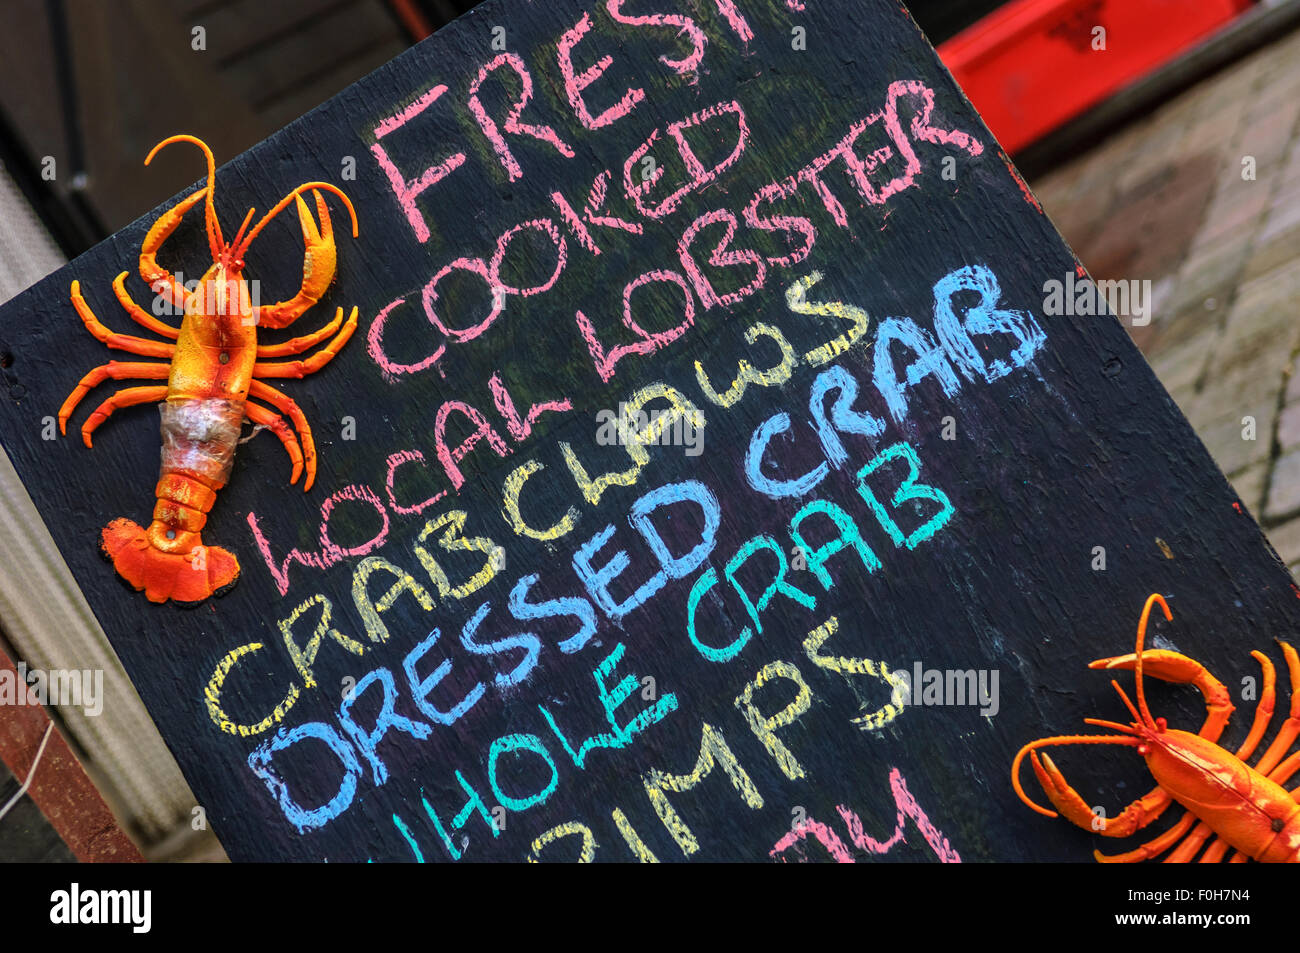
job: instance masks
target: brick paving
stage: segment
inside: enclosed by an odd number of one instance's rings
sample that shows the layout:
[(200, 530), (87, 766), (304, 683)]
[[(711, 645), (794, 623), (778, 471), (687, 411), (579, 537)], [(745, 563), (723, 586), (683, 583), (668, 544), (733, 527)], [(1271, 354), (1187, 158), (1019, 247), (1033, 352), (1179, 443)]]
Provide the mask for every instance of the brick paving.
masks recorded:
[(1040, 202), (1095, 279), (1151, 280), (1154, 300), (1149, 323), (1137, 327), (1132, 318), (1122, 319), (1135, 341), (1292, 572), (1300, 579), (1300, 31), (1296, 31), (1213, 75), (1032, 184)]

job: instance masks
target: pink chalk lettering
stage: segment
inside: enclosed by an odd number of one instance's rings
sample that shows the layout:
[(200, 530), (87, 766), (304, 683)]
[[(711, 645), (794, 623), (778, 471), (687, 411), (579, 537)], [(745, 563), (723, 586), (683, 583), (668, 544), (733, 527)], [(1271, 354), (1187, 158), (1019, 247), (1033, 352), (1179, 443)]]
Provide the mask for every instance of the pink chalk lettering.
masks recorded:
[(516, 442), (521, 442), (530, 435), (534, 423), (544, 412), (566, 412), (572, 409), (571, 400), (567, 398), (532, 405), (525, 416), (521, 419), (511, 395), (497, 372), (488, 380), (497, 410), (507, 422), (507, 429)]
[(837, 863), (850, 864), (855, 862), (849, 850), (834, 831), (826, 825), (814, 820), (807, 820), (783, 836), (774, 846), (769, 855), (775, 858), (779, 857), (784, 862), (785, 858), (781, 855), (792, 846), (803, 841), (810, 835), (825, 848)]
[(582, 247), (594, 256), (599, 256), (601, 252), (588, 228), (560, 191), (551, 192), (551, 197), (566, 225), (577, 239)]
[(733, 0), (715, 0), (717, 8), (732, 29), (742, 41), (747, 42), (753, 38), (753, 34), (747, 22), (736, 7)]
[(510, 109), (502, 127), (506, 134), (529, 136), (550, 145), (566, 158), (574, 158), (575, 152), (549, 125), (521, 123), (519, 118), (533, 95), (533, 81), (522, 59), (513, 53), (503, 52), (483, 67), (469, 89), (468, 106), (483, 132), (493, 147), (511, 182), (521, 177), (523, 173), (496, 123), (487, 113), (478, 97), (478, 93), (487, 77), (502, 66), (510, 67), (521, 80), (520, 97)]
[[(322, 550), (318, 553), (306, 553), (294, 548), (278, 563), (272, 553), (270, 543), (262, 533), (255, 513), (250, 512), (247, 518), (255, 543), (269, 570), (280, 594), (285, 595), (290, 587), (289, 571), (294, 562), (323, 570), (349, 557), (365, 555), (386, 543), (390, 526), (389, 517), (382, 503), (372, 491), (362, 485), (349, 485), (331, 495), (322, 503), (319, 536)], [(365, 542), (353, 547), (341, 547), (331, 539), (328, 528), (332, 513), (337, 504), (346, 501), (359, 501), (367, 503), (379, 514), (382, 524), (378, 532)]]
[[(594, 325), (582, 311), (576, 311), (576, 321), (593, 359), (595, 369), (603, 382), (608, 383), (615, 373), (615, 364), (631, 354), (650, 354), (681, 336), (693, 325), (695, 312), (694, 298), (688, 283), (679, 273), (657, 269), (639, 276), (625, 287), (623, 295), (623, 323), (639, 339), (632, 344), (616, 346), (607, 353), (596, 334)], [(653, 333), (647, 331), (632, 317), (631, 296), (635, 290), (653, 282), (672, 282), (682, 290), (685, 300), (684, 319), (681, 324), (666, 331)]]
[[(448, 337), (455, 341), (463, 343), (479, 336), (491, 326), (504, 309), (504, 298), (506, 290), (495, 281), (487, 264), (481, 258), (459, 258), (440, 269), (424, 287), (422, 295), (423, 306), (428, 320)], [(492, 306), (490, 312), (476, 324), (467, 328), (454, 328), (449, 326), (438, 313), (435, 307), (439, 300), (437, 284), (455, 270), (462, 270), (481, 277), (491, 293)]]
[(382, 338), (385, 326), (391, 312), (399, 306), (405, 303), (406, 298), (398, 298), (385, 307), (378, 313), (367, 334), (367, 352), (390, 381), (402, 375), (420, 372), (434, 365), (446, 351), (445, 342), (440, 344), (430, 356), (421, 361), (411, 364), (399, 364), (388, 358), (383, 347)]
[(646, 98), (642, 88), (629, 88), (618, 102), (595, 117), (591, 114), (583, 98), (583, 91), (596, 82), (613, 63), (612, 55), (604, 55), (580, 74), (576, 74), (572, 59), (572, 51), (591, 29), (590, 13), (585, 13), (574, 27), (564, 33), (557, 45), (557, 59), (564, 80), (566, 96), (577, 117), (585, 128), (594, 130), (610, 125), (631, 112), (635, 105)]
[(430, 89), (407, 107), (377, 124), (374, 129), (376, 141), (371, 147), (372, 153), (389, 180), (391, 187), (419, 242), (426, 242), (430, 236), (430, 230), (417, 205), (417, 197), (466, 162), (466, 155), (461, 152), (454, 153), (443, 161), (425, 170), (417, 179), (407, 180), (378, 141), (405, 125), (421, 113), (447, 90), (446, 85), (437, 85)]
[[(842, 805), (837, 805), (837, 809), (846, 827), (850, 839), (856, 848), (874, 855), (884, 854), (905, 841), (905, 822), (909, 817), (942, 863), (960, 863), (962, 859), (946, 838), (933, 824), (909, 792), (904, 778), (898, 768), (891, 768), (889, 777), (891, 790), (897, 811), (896, 826), (890, 837), (884, 840), (876, 840), (865, 833), (861, 820), (855, 812)], [(811, 835), (840, 863), (853, 862), (852, 856), (842, 840), (828, 827), (810, 818), (778, 840), (768, 855), (777, 858), (786, 851)]]
[[(718, 305), (728, 306), (748, 296), (761, 288), (766, 278), (767, 266), (763, 256), (752, 250), (728, 250), (737, 227), (737, 220), (729, 210), (721, 209), (699, 216), (684, 232), (678, 246), (680, 260), (691, 280), (705, 310)], [(726, 231), (710, 253), (708, 263), (715, 267), (749, 265), (755, 269), (754, 278), (746, 285), (730, 293), (718, 295), (709, 279), (703, 274), (691, 252), (691, 246), (703, 228), (718, 222), (726, 222)]]
[(584, 208), (584, 217), (593, 225), (619, 229), (638, 235), (643, 234), (643, 226), (639, 223), (633, 222), (610, 215), (598, 214), (603, 208), (606, 199), (608, 182), (611, 176), (611, 171), (607, 169), (595, 177)]
[[(565, 240), (555, 223), (550, 218), (541, 218), (517, 224), (501, 234), (497, 241), (495, 251), (488, 268), (488, 280), (491, 287), (503, 289), (506, 293), (515, 294), (526, 297), (547, 291), (554, 285), (564, 268), (567, 260), (567, 248)], [(538, 230), (547, 235), (555, 247), (557, 260), (551, 275), (544, 283), (527, 288), (516, 288), (505, 283), (500, 274), (501, 267), (514, 236), (527, 229)]]
[(612, 19), (619, 23), (631, 26), (648, 26), (663, 27), (674, 26), (678, 28), (678, 36), (685, 35), (690, 38), (692, 45), (692, 52), (683, 58), (675, 60), (666, 55), (661, 55), (658, 59), (679, 75), (692, 76), (696, 73), (704, 55), (707, 43), (707, 36), (690, 17), (659, 14), (637, 15), (626, 15), (621, 10), (624, 0), (607, 0), (607, 9)]
[(393, 452), (386, 460), (386, 491), (390, 507), (397, 513), (407, 515), (418, 514), (447, 496), (447, 491), (443, 490), (415, 505), (407, 506), (398, 503), (395, 494), (395, 477), (398, 467), (408, 463), (425, 464), (425, 458), (421, 452), (414, 450)]
[(766, 185), (756, 193), (743, 211), (743, 218), (750, 227), (761, 231), (795, 233), (804, 236), (804, 246), (784, 256), (766, 257), (769, 264), (780, 267), (787, 267), (801, 262), (809, 256), (817, 237), (815, 228), (808, 218), (801, 216), (777, 215), (760, 215), (759, 206), (792, 196), (797, 192), (799, 181), (795, 176)]
[(898, 81), (890, 85), (885, 111), (888, 116), (897, 117), (897, 102), (903, 95), (918, 96), (922, 99), (922, 108), (912, 118), (910, 125), (912, 135), (915, 139), (935, 144), (952, 145), (967, 151), (972, 157), (982, 155), (983, 145), (967, 133), (956, 130), (940, 130), (930, 125), (935, 102), (935, 91), (918, 81)]
[[(464, 485), (465, 477), (457, 464), (484, 438), (498, 456), (504, 458), (512, 452), (505, 441), (492, 427), (485, 417), (474, 407), (462, 401), (454, 400), (444, 403), (438, 410), (435, 421), (434, 436), (437, 455), (453, 487), (457, 492)], [(455, 447), (449, 447), (446, 441), (446, 433), (448, 418), (452, 412), (458, 413), (469, 419), (475, 426), (474, 431)]]
[[(624, 165), (624, 186), (627, 196), (643, 214), (650, 218), (661, 218), (673, 211), (685, 196), (706, 186), (737, 161), (748, 141), (749, 130), (743, 110), (737, 100), (712, 106), (668, 126), (668, 134), (674, 139), (689, 176), (688, 181), (653, 207), (646, 207), (645, 197), (662, 176), (662, 167), (658, 165), (645, 181), (637, 183), (633, 177), (641, 175), (637, 169), (642, 158), (650, 151), (659, 135), (658, 128), (629, 156)], [(712, 120), (728, 114), (734, 115), (737, 125), (737, 138), (730, 154), (711, 169), (705, 167), (685, 137), (685, 131), (697, 127), (706, 127)]]

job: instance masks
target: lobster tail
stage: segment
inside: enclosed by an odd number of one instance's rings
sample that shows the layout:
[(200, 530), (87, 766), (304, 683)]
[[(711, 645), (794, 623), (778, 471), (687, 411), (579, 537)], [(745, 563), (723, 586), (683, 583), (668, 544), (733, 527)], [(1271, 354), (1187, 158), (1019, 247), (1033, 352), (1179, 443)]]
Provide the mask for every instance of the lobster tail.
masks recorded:
[(101, 533), (101, 550), (124, 581), (137, 591), (143, 590), (150, 602), (161, 603), (170, 600), (182, 606), (194, 606), (214, 595), (222, 595), (236, 583), (241, 572), (236, 556), (223, 548), (198, 544), (185, 551), (160, 547), (152, 537), (157, 523), (146, 529), (126, 517), (113, 520)]

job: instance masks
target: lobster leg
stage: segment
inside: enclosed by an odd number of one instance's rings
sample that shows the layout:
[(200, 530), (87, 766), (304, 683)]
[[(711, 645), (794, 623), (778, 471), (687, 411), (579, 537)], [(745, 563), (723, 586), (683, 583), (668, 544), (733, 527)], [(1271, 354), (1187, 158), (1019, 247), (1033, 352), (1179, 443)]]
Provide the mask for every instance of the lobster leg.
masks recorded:
[(1179, 844), (1177, 848), (1166, 857), (1164, 863), (1188, 863), (1194, 858), (1202, 846), (1214, 833), (1204, 822), (1198, 824), (1183, 842)]
[(1221, 839), (1217, 838), (1210, 843), (1210, 844), (1198, 862), (1207, 864), (1210, 863), (1217, 863), (1221, 861), (1230, 848), (1229, 844)]
[(254, 380), (250, 386), (250, 396), (265, 400), (282, 413), (288, 415), (297, 429), (302, 449), (302, 454), (306, 469), (306, 478), (303, 489), (305, 493), (313, 485), (316, 469), (316, 453), (311, 428), (299, 406), (290, 398), (277, 389), (263, 382)]
[[(1281, 785), (1285, 785), (1297, 771), (1300, 771), (1300, 751), (1296, 751), (1267, 775), (1270, 779)], [(1300, 789), (1291, 793), (1295, 794), (1300, 793)]]
[(171, 359), (175, 352), (175, 345), (161, 342), (157, 342), (134, 336), (114, 333), (99, 321), (80, 292), (79, 281), (74, 280), (71, 285), (71, 301), (86, 327), (95, 338), (111, 348), (145, 356)]
[(1256, 766), (1256, 770), (1268, 776), (1282, 760), (1300, 732), (1300, 693), (1296, 690), (1300, 680), (1300, 660), (1295, 649), (1287, 643), (1279, 641), (1287, 663), (1291, 690), (1289, 715), (1280, 728), (1276, 737)]
[(112, 415), (115, 410), (144, 403), (154, 403), (166, 399), (168, 389), (166, 385), (158, 385), (127, 388), (112, 395), (97, 407), (83, 424), (81, 431), (86, 446), (92, 446), (91, 434)]
[(170, 365), (141, 362), (122, 362), (110, 361), (108, 364), (95, 368), (85, 375), (76, 388), (71, 392), (59, 411), (58, 417), (61, 433), (66, 434), (66, 423), (78, 404), (94, 387), (108, 379), (118, 380), (123, 379), (166, 380), (170, 373)]
[(252, 372), (254, 378), (301, 378), (319, 370), (333, 359), (356, 330), (358, 310), (355, 306), (347, 321), (334, 339), (321, 350), (305, 360), (297, 360), (280, 363), (255, 363)]
[(1144, 861), (1159, 854), (1171, 846), (1190, 830), (1197, 820), (1196, 816), (1186, 811), (1183, 816), (1174, 826), (1151, 840), (1128, 852), (1112, 855), (1106, 855), (1094, 850), (1094, 858), (1101, 863), (1130, 863)]
[(264, 358), (281, 357), (301, 353), (333, 335), (343, 322), (343, 307), (338, 307), (334, 318), (324, 326), (316, 331), (278, 344), (268, 345), (258, 345), (255, 356), (260, 359)]
[(113, 280), (113, 289), (119, 302), (131, 318), (144, 327), (162, 336), (175, 340), (179, 337), (179, 329), (165, 323), (159, 320), (147, 312), (131, 298), (125, 287), (125, 279), (128, 273), (124, 271)]
[(161, 216), (150, 229), (143, 243), (139, 261), (139, 269), (142, 279), (158, 294), (166, 294), (174, 306), (184, 310), (190, 295), (173, 275), (157, 263), (156, 254), (163, 243), (178, 227), (185, 213), (205, 198), (209, 191), (208, 187), (204, 187), (186, 198)]
[(291, 459), (292, 469), (290, 484), (296, 483), (303, 470), (303, 454), (294, 433), (280, 416), (250, 401), (246, 401), (244, 410), (247, 417), (255, 423), (268, 427), (280, 440)]

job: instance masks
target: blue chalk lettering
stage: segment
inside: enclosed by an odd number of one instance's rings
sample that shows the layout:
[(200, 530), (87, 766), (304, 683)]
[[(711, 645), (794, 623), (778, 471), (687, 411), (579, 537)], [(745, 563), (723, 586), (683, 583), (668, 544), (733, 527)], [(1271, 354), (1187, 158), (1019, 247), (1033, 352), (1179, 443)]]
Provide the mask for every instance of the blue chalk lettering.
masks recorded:
[[(791, 536), (796, 545), (804, 552), (809, 568), (827, 591), (833, 587), (833, 580), (824, 565), (832, 556), (851, 545), (869, 572), (874, 572), (881, 567), (880, 561), (862, 538), (855, 522), (840, 506), (825, 500), (814, 500), (799, 510), (791, 520)], [(840, 531), (840, 535), (815, 550), (810, 547), (800, 531), (801, 524), (812, 514), (822, 514), (831, 520)]]
[[(375, 785), (385, 784), (389, 772), (376, 751), (377, 745), (390, 728), (396, 728), (420, 739), (427, 738), (432, 729), (429, 725), (411, 720), (396, 713), (395, 706), (398, 694), (392, 674), (387, 668), (379, 667), (366, 674), (342, 701), (339, 710), (340, 723), (360, 751), (371, 764)], [(383, 688), (383, 700), (373, 728), (368, 732), (363, 730), (352, 717), (351, 710), (356, 701), (376, 682)]]
[[(810, 394), (809, 409), (827, 460), (835, 469), (842, 469), (848, 462), (848, 454), (839, 436), (839, 432), (859, 434), (874, 439), (884, 433), (885, 423), (879, 418), (867, 412), (854, 411), (851, 406), (858, 396), (858, 383), (842, 366), (836, 365), (821, 372), (814, 381)], [(825, 413), (825, 397), (833, 391), (837, 394), (828, 419)]]
[(493, 655), (512, 650), (521, 650), (524, 654), (519, 663), (509, 673), (498, 673), (493, 680), (497, 686), (503, 688), (515, 685), (523, 681), (537, 664), (542, 645), (541, 641), (534, 633), (521, 633), (489, 643), (478, 643), (473, 640), (479, 627), (489, 612), (490, 603), (484, 601), (462, 628), (461, 643), (469, 652), (480, 655)]
[[(1046, 341), (1046, 335), (1030, 313), (996, 308), (1002, 292), (993, 272), (985, 266), (975, 265), (952, 272), (934, 286), (934, 322), (940, 343), (951, 360), (967, 379), (991, 382), (1026, 364)], [(1007, 332), (1019, 342), (1006, 361), (997, 358), (986, 364), (972, 337)], [(953, 296), (962, 291), (973, 291), (979, 295), (980, 301), (966, 309), (964, 320), (958, 317), (953, 308)]]
[[(860, 470), (857, 476), (858, 490), (896, 546), (905, 546), (910, 550), (931, 537), (951, 518), (955, 510), (946, 494), (934, 487), (915, 482), (919, 474), (920, 462), (914, 450), (909, 444), (901, 442), (887, 448)], [(891, 504), (895, 510), (903, 503), (911, 500), (928, 499), (939, 504), (940, 508), (928, 521), (906, 537), (865, 481), (867, 477), (890, 461), (901, 458), (907, 462), (909, 473), (894, 493)]]
[(593, 567), (591, 561), (615, 533), (611, 523), (578, 548), (571, 559), (575, 570), (597, 603), (615, 622), (645, 602), (668, 582), (668, 574), (661, 570), (657, 572), (622, 603), (616, 603), (608, 590), (609, 583), (620, 575), (631, 564), (627, 554), (624, 550), (618, 550), (600, 570)]
[[(265, 782), (272, 795), (276, 797), (282, 812), (291, 825), (301, 834), (324, 825), (339, 815), (351, 805), (362, 769), (352, 746), (330, 725), (319, 722), (309, 722), (289, 730), (282, 728), (250, 753), (247, 762), (251, 770)], [(275, 773), (271, 766), (273, 755), (309, 738), (313, 738), (323, 742), (332, 750), (344, 768), (345, 774), (334, 797), (324, 805), (313, 809), (304, 808), (291, 798), (287, 782)]]
[(757, 428), (752, 435), (744, 460), (744, 471), (749, 485), (755, 490), (773, 499), (802, 496), (808, 493), (822, 481), (830, 470), (825, 460), (802, 476), (792, 480), (773, 480), (762, 473), (762, 463), (767, 447), (773, 436), (790, 431), (791, 422), (788, 413), (781, 412), (771, 417)]
[(482, 682), (477, 683), (455, 707), (448, 712), (441, 711), (428, 700), (428, 695), (451, 671), (452, 664), (449, 659), (442, 662), (428, 678), (420, 680), (416, 672), (417, 663), (434, 647), (440, 636), (440, 630), (436, 628), (407, 654), (403, 662), (403, 668), (409, 682), (415, 703), (422, 713), (433, 722), (444, 725), (451, 725), (468, 711), (484, 693), (485, 687)]
[[(710, 489), (699, 481), (686, 481), (660, 487), (645, 494), (636, 500), (631, 509), (629, 521), (645, 540), (668, 576), (673, 579), (684, 578), (700, 566), (713, 550), (721, 520), (720, 505)], [(650, 514), (663, 507), (680, 502), (694, 502), (703, 512), (705, 522), (700, 541), (690, 552), (680, 557), (674, 557), (650, 519)]]
[(557, 643), (562, 653), (571, 654), (583, 648), (594, 634), (597, 627), (597, 618), (592, 604), (582, 597), (565, 597), (532, 604), (526, 602), (527, 593), (539, 578), (537, 574), (521, 577), (511, 591), (509, 598), (509, 611), (518, 621), (531, 621), (564, 616), (576, 617), (581, 623), (577, 633)]
[[(940, 384), (945, 395), (951, 397), (960, 390), (960, 382), (941, 348), (934, 342), (926, 331), (907, 318), (891, 317), (879, 326), (874, 347), (874, 385), (885, 400), (890, 414), (900, 424), (907, 418), (908, 406), (906, 391), (914, 387), (927, 376), (933, 376)], [(903, 344), (917, 356), (905, 370), (903, 380), (899, 380), (895, 371), (892, 345), (896, 342)]]

